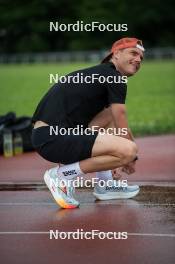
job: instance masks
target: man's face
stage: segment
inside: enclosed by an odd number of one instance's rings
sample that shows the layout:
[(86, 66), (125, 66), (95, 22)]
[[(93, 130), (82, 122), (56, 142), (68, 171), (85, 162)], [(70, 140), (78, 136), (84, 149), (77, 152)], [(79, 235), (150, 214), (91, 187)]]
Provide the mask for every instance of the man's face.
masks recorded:
[(134, 75), (139, 69), (141, 65), (141, 62), (143, 58), (143, 52), (138, 48), (128, 48), (118, 51), (113, 55), (116, 60), (118, 70), (124, 75), (129, 76), (127, 77)]

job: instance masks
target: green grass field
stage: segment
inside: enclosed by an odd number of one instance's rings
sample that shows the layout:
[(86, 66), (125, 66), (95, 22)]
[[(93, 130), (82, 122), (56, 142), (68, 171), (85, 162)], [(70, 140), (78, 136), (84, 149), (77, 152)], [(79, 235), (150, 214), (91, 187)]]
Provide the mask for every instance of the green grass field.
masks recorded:
[[(166, 133), (171, 133), (175, 132), (175, 62), (171, 61), (145, 61), (139, 73), (133, 77), (129, 78), (128, 87), (127, 103), (129, 123), (135, 135), (161, 134)], [(93, 64), (78, 63), (66, 64), (61, 63), (59, 64), (53, 64), (13, 65), (0, 65), (1, 94), (0, 105), (0, 116), (10, 111), (15, 111), (18, 116), (25, 115), (33, 116), (32, 115), (40, 99), (50, 87), (49, 80), (49, 73), (58, 73), (60, 76), (75, 70), (93, 65)]]

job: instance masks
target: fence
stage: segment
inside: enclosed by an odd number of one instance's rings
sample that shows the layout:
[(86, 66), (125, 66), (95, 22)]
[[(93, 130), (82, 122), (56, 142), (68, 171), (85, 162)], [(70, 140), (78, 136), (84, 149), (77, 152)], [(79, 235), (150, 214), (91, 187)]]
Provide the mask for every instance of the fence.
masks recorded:
[[(66, 62), (74, 62), (78, 61), (85, 62), (95, 62), (100, 61), (106, 56), (107, 52), (105, 51), (76, 51), (72, 52), (68, 51), (70, 52), (58, 52), (36, 53), (30, 53), (8, 54), (0, 54), (0, 63), (4, 64), (11, 63), (47, 63)], [(170, 48), (157, 48), (147, 49), (145, 53), (145, 59), (175, 59), (175, 48), (174, 48), (168, 47)]]

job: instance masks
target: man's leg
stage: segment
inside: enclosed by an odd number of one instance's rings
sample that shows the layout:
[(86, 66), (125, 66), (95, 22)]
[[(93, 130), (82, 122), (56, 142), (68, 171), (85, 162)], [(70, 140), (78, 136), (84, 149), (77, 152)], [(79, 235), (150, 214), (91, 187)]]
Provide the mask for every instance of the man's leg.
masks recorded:
[[(116, 199), (127, 198), (131, 198), (138, 194), (139, 190), (139, 186), (135, 185), (127, 185), (127, 189), (126, 187), (126, 183), (123, 190), (120, 188), (116, 188), (122, 184), (118, 181), (122, 176), (120, 171), (116, 168), (112, 170), (108, 170), (97, 172), (96, 173), (96, 174), (97, 179), (98, 177), (99, 183), (95, 185), (94, 191), (93, 193), (96, 198), (100, 200)], [(109, 128), (113, 128), (115, 127), (113, 121), (110, 109), (109, 108), (97, 114), (94, 118), (90, 123), (89, 125), (92, 129), (92, 126), (97, 126), (102, 127), (106, 129)], [(113, 188), (108, 188), (109, 186), (108, 186), (110, 183), (110, 187), (112, 182), (112, 187)], [(103, 180), (103, 185), (101, 185), (101, 184)], [(115, 179), (117, 180), (112, 180)]]
[[(73, 197), (71, 193), (67, 195), (67, 191), (69, 191), (69, 188), (66, 188), (66, 194), (63, 189), (59, 188), (56, 189), (57, 192), (56, 195), (53, 189), (55, 187), (48, 184), (51, 178), (56, 180), (57, 179), (61, 180), (65, 180), (65, 182), (69, 181), (84, 173), (104, 171), (114, 169), (122, 166), (128, 163), (134, 159), (136, 155), (137, 151), (136, 144), (128, 140), (117, 136), (111, 135), (106, 135), (108, 134), (102, 135), (98, 134), (92, 149), (91, 156), (90, 158), (71, 164), (66, 165), (60, 168), (52, 169), (46, 172), (45, 176), (45, 180), (54, 197), (58, 204), (59, 204), (64, 208), (76, 208), (79, 204)], [(107, 121), (107, 114), (105, 110), (105, 113), (99, 113), (100, 117), (97, 118), (101, 121)]]
[[(54, 168), (47, 171), (44, 176), (44, 179), (54, 198), (59, 205), (63, 208), (75, 208), (79, 206), (79, 202), (74, 199), (72, 191), (73, 190), (72, 186), (69, 186), (69, 183), (72, 183), (72, 180), (81, 175), (85, 173), (104, 171), (113, 169), (119, 167), (128, 163), (134, 159), (137, 152), (137, 148), (135, 143), (123, 138), (111, 135), (102, 135), (98, 134), (92, 149), (92, 154), (90, 158), (71, 164), (66, 165), (60, 168)], [(65, 187), (61, 186), (64, 180)], [(99, 199), (103, 199), (100, 196)]]
[[(129, 163), (129, 162), (133, 161), (136, 156), (137, 152), (137, 148), (135, 143), (131, 141), (118, 136), (102, 135), (98, 134), (92, 150), (92, 157), (88, 159), (84, 160), (79, 163), (81, 169), (84, 173), (95, 172), (99, 172), (95, 174), (99, 178), (99, 182), (95, 186), (93, 194), (96, 198), (100, 200), (121, 199), (126, 199), (135, 197), (139, 192), (139, 186), (135, 185), (127, 185), (127, 183), (121, 185), (116, 181), (111, 181), (111, 177), (110, 173), (111, 169), (115, 169)], [(100, 180), (104, 180), (104, 185), (101, 187)]]
[[(91, 121), (89, 124), (89, 128), (90, 126), (91, 130), (93, 126), (98, 126), (100, 129), (101, 127), (106, 129), (109, 128), (114, 128), (114, 123), (112, 117), (110, 107), (106, 108), (95, 116)], [(113, 178), (117, 179), (121, 178), (121, 175), (119, 174), (117, 169), (112, 170), (98, 172), (97, 171), (96, 176), (100, 181), (101, 179), (105, 181), (110, 180), (114, 179)]]
[[(81, 168), (84, 173), (92, 172), (100, 170), (101, 171), (105, 169), (114, 169), (123, 165), (127, 163), (129, 159), (129, 157), (132, 151), (132, 148), (134, 153), (133, 154), (135, 159), (135, 155), (134, 149), (137, 149), (136, 148), (135, 144), (132, 144), (129, 140), (119, 137), (111, 135), (98, 135), (92, 150), (92, 157), (83, 161), (80, 162), (80, 166)], [(105, 109), (96, 115), (91, 121), (88, 126), (90, 129), (94, 126), (104, 127), (102, 128), (114, 127), (112, 119), (111, 112), (109, 108), (105, 108)], [(117, 151), (116, 149), (118, 149), (118, 153)]]
[(96, 139), (92, 150), (92, 154), (91, 158), (81, 161), (80, 162), (80, 167), (83, 172), (83, 173), (87, 173), (101, 171), (117, 168), (129, 163), (130, 162), (136, 157), (137, 151), (137, 147), (135, 143), (121, 137), (110, 135), (101, 135), (99, 134)]

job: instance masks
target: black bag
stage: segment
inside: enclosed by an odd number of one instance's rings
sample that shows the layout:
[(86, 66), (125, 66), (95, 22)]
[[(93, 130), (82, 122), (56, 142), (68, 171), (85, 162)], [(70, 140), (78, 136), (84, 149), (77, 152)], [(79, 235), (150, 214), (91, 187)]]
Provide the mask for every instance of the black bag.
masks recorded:
[(0, 152), (2, 155), (3, 151), (3, 134), (4, 134), (6, 130), (11, 131), (14, 136), (16, 132), (18, 132), (22, 138), (23, 146), (23, 151), (25, 152), (34, 150), (32, 145), (31, 140), (32, 127), (31, 118), (29, 117), (23, 116), (25, 117), (18, 117), (17, 119), (15, 113), (11, 112), (3, 116), (0, 116)]

